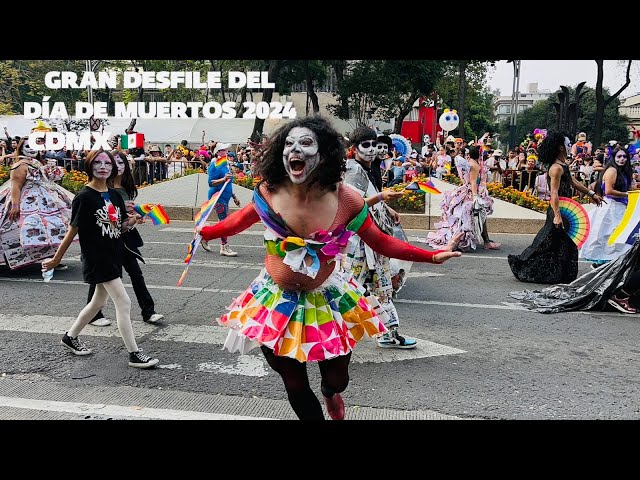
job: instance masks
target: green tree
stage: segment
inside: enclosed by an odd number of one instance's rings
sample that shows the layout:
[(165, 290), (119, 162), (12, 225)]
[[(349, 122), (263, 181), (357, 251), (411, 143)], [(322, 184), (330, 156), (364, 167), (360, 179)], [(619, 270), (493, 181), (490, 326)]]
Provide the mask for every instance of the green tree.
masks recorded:
[[(470, 133), (474, 134), (477, 132), (467, 132), (467, 124), (466, 119), (470, 112), (469, 106), (476, 101), (477, 96), (486, 97), (488, 90), (486, 78), (489, 66), (495, 65), (495, 60), (455, 60), (444, 62), (444, 74), (436, 86), (436, 90), (444, 105), (457, 111), (460, 121), (458, 129), (458, 135), (463, 138), (468, 137)], [(488, 127), (485, 131), (490, 130)]]
[(624, 85), (617, 91), (613, 94), (609, 95), (607, 90), (607, 98), (605, 98), (603, 84), (604, 73), (603, 68), (603, 60), (595, 60), (597, 67), (597, 76), (595, 93), (596, 95), (596, 112), (594, 124), (593, 138), (593, 142), (599, 145), (603, 137), (608, 138), (603, 134), (607, 124), (604, 122), (605, 112), (609, 105), (616, 102), (619, 104), (618, 97), (630, 84), (630, 71), (633, 60), (628, 60), (628, 64), (626, 72), (626, 80)]
[[(516, 138), (523, 139), (536, 128), (552, 130), (557, 128), (557, 115), (553, 103), (557, 101), (557, 94), (561, 92), (560, 89), (546, 100), (537, 102), (530, 108), (518, 114), (518, 119), (516, 131)], [(628, 117), (620, 114), (618, 110), (620, 102), (616, 96), (607, 104), (602, 115), (602, 128), (601, 139), (607, 140), (612, 139), (624, 141), (628, 138), (628, 131), (625, 123)], [(580, 102), (580, 115), (577, 123), (578, 131), (587, 133), (587, 138), (596, 146), (601, 142), (595, 142), (595, 129), (597, 114), (596, 90), (587, 86), (583, 88), (584, 95)], [(500, 125), (500, 133), (508, 138), (508, 120)], [(569, 87), (570, 94), (574, 95), (575, 87)], [(603, 89), (603, 95), (609, 96), (608, 89)]]
[[(357, 125), (366, 125), (369, 118), (376, 118), (382, 120), (395, 119), (395, 132), (400, 133), (403, 119), (411, 110), (416, 100), (423, 96), (429, 96), (433, 91), (435, 85), (444, 72), (445, 63), (441, 61), (409, 60), (360, 60), (347, 62), (343, 80), (338, 83), (336, 96), (338, 104), (329, 106), (330, 112), (342, 119), (354, 118)], [(348, 102), (349, 112), (344, 112), (344, 101)]]

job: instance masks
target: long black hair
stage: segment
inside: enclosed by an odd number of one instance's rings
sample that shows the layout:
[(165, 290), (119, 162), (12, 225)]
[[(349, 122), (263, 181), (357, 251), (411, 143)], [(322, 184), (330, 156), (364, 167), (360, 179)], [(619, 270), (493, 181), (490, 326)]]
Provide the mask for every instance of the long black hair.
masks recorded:
[(268, 190), (273, 191), (287, 180), (288, 176), (284, 166), (283, 153), (287, 136), (292, 129), (297, 127), (309, 129), (315, 133), (318, 143), (320, 159), (320, 163), (309, 178), (309, 187), (317, 184), (321, 189), (336, 190), (337, 184), (341, 181), (342, 175), (346, 170), (345, 151), (342, 136), (330, 123), (327, 119), (320, 116), (311, 116), (294, 120), (280, 127), (271, 135), (266, 144), (264, 154), (257, 164), (255, 173), (265, 180)]
[[(598, 195), (603, 196), (604, 193), (602, 187), (604, 173), (611, 167), (615, 168), (617, 172), (616, 180), (613, 188), (618, 191), (628, 191), (631, 185), (633, 170), (631, 164), (631, 157), (628, 151), (624, 147), (619, 147), (614, 150), (605, 165), (605, 169), (600, 172), (596, 181), (595, 190)], [(623, 166), (619, 166), (615, 161), (615, 156), (620, 150), (626, 154), (627, 160)]]
[(120, 183), (127, 193), (131, 201), (137, 197), (138, 192), (131, 169), (129, 161), (127, 157), (123, 152), (119, 151), (112, 151), (114, 157), (118, 156), (123, 160), (124, 164), (124, 171)]

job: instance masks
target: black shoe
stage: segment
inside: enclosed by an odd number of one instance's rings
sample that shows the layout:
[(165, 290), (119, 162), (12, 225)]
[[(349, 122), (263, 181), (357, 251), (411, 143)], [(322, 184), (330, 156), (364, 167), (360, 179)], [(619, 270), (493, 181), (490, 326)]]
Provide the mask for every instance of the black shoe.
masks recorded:
[(78, 340), (78, 337), (74, 338), (69, 337), (66, 332), (61, 340), (61, 344), (65, 346), (71, 350), (76, 355), (82, 356), (91, 354), (92, 350), (88, 348)]
[(154, 359), (140, 351), (136, 352), (129, 353), (129, 366), (137, 368), (151, 368), (159, 363), (159, 359)]
[(54, 268), (55, 271), (64, 271), (69, 269), (68, 265), (60, 263), (57, 267)]

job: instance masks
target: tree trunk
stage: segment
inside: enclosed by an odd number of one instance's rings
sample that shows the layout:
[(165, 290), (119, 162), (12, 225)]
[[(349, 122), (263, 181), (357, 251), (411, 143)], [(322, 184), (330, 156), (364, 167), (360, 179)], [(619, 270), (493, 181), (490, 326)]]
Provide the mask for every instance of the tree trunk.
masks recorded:
[[(317, 94), (315, 93), (313, 85), (313, 80), (309, 68), (309, 61), (305, 59), (304, 64), (304, 69), (307, 91), (307, 99), (311, 101), (312, 106), (314, 115), (318, 115), (320, 111), (320, 108)], [(308, 107), (307, 109), (307, 115), (308, 113)]]
[[(282, 60), (269, 60), (268, 77), (270, 82), (276, 84), (283, 62)], [(250, 137), (251, 141), (257, 143), (261, 142), (265, 120), (256, 117), (253, 130)], [(262, 101), (270, 103), (273, 97), (274, 89), (264, 89), (263, 94)]]
[[(337, 60), (332, 63), (334, 70), (336, 74), (336, 89), (339, 93), (341, 83), (344, 78), (344, 74), (346, 67), (346, 60)], [(338, 116), (339, 118), (346, 119), (350, 117), (349, 112), (348, 98), (341, 98), (341, 105), (340, 112)]]
[(459, 119), (459, 137), (463, 139), (465, 135), (464, 122), (464, 113), (466, 93), (467, 82), (466, 81), (466, 69), (468, 62), (467, 60), (460, 60), (459, 69), (459, 94), (458, 109), (457, 111)]
[(603, 60), (595, 60), (597, 65), (596, 98), (596, 111), (593, 138), (592, 142), (595, 149), (602, 143), (602, 137), (604, 112), (608, 104), (622, 93), (630, 84), (630, 72), (632, 61), (630, 59), (627, 66), (626, 79), (626, 83), (614, 94), (605, 99), (603, 92), (603, 80), (604, 76), (603, 69)]

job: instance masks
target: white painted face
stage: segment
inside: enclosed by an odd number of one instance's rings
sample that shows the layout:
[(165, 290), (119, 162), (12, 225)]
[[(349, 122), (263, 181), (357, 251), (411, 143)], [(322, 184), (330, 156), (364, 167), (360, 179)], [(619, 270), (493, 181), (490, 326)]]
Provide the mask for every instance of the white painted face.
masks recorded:
[(567, 155), (571, 154), (571, 143), (569, 138), (568, 137), (564, 137), (564, 144), (566, 151)]
[(623, 151), (617, 151), (615, 155), (614, 160), (616, 164), (620, 166), (624, 166), (628, 159), (627, 154)]
[(356, 152), (356, 160), (362, 161), (367, 163), (371, 163), (376, 158), (377, 154), (377, 140), (366, 140), (359, 143)]
[(385, 160), (388, 153), (389, 148), (386, 142), (378, 142), (377, 145), (377, 158), (381, 160)]
[(294, 184), (300, 184), (304, 183), (318, 166), (320, 162), (319, 147), (316, 135), (313, 131), (305, 127), (294, 127), (290, 131), (286, 138), (283, 151), (283, 161), (285, 169), (291, 180)]
[(114, 156), (116, 163), (117, 171), (117, 175), (123, 175), (125, 170), (125, 166), (124, 161), (120, 156), (121, 155), (116, 155)]
[(102, 152), (96, 157), (92, 163), (92, 169), (93, 177), (98, 179), (107, 180), (111, 174), (113, 167), (112, 161), (106, 153)]
[(28, 157), (35, 158), (37, 157), (38, 151), (34, 149), (30, 148), (28, 137), (24, 142), (22, 147), (22, 151), (24, 155)]

